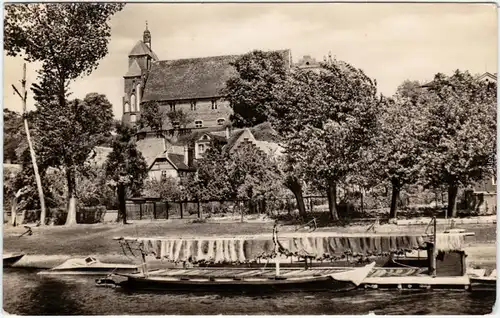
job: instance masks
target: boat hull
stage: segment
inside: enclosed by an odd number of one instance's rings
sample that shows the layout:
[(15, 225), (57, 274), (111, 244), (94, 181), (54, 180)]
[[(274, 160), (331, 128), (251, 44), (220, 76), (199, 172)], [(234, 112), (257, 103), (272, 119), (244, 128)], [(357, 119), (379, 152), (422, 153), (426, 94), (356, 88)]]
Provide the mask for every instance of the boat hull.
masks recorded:
[(19, 254), (21, 255), (5, 256), (3, 258), (3, 267), (6, 268), (11, 267), (21, 259), (24, 255), (25, 254)]
[(294, 280), (275, 278), (266, 278), (251, 280), (242, 279), (240, 280), (229, 279), (225, 280), (215, 280), (203, 279), (197, 280), (191, 279), (189, 280), (175, 279), (168, 280), (160, 279), (128, 276), (128, 280), (122, 283), (121, 286), (127, 289), (153, 291), (201, 292), (236, 293), (254, 294), (285, 292), (312, 291), (348, 291), (356, 288), (357, 286), (351, 282), (345, 281), (338, 281), (328, 276), (305, 278)]
[(62, 276), (71, 275), (96, 276), (100, 276), (112, 274), (132, 274), (138, 272), (136, 268), (131, 269), (131, 268), (118, 269), (112, 268), (82, 268), (80, 269), (56, 270), (47, 270), (39, 272), (38, 275)]
[(497, 283), (496, 284), (496, 279), (474, 278), (470, 278), (470, 283), (471, 291), (496, 291)]

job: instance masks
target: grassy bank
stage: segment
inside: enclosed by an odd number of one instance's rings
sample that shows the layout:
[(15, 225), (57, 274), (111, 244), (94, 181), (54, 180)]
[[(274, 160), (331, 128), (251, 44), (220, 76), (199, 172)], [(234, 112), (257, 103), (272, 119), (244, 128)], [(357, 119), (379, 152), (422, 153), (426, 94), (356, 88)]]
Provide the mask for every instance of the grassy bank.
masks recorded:
[[(169, 221), (139, 222), (127, 225), (115, 224), (77, 225), (69, 227), (62, 226), (56, 227), (33, 227), (33, 235), (18, 237), (26, 230), (22, 227), (15, 227), (5, 226), (3, 230), (4, 253), (16, 253), (21, 252), (30, 255), (33, 262), (48, 260), (57, 264), (69, 257), (92, 255), (98, 256), (104, 261), (125, 261), (122, 250), (113, 237), (124, 236), (163, 237), (198, 236), (238, 235), (247, 235), (267, 233), (271, 236), (273, 223), (192, 223)], [(495, 246), (496, 234), (496, 225), (491, 223), (486, 225), (465, 225), (459, 227), (475, 233), (475, 236), (467, 238), (469, 261), (481, 261), (481, 264), (495, 262), (496, 254)], [(392, 224), (386, 224), (377, 227), (377, 233), (424, 233), (426, 226), (399, 226)], [(366, 232), (368, 225), (358, 225), (354, 226), (321, 228), (321, 231), (360, 233)], [(296, 228), (292, 226), (284, 226), (280, 232), (293, 232)], [(440, 224), (437, 231), (441, 231), (446, 228)], [(301, 229), (302, 232), (308, 229)]]

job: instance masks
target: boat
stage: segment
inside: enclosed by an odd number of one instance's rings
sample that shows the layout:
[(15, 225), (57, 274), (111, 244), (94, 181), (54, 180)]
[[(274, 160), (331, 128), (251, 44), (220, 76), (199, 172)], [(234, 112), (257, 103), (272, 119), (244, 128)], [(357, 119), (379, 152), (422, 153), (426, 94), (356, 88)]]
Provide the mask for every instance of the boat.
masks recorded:
[(131, 264), (122, 264), (104, 263), (91, 256), (84, 258), (78, 258), (70, 259), (55, 267), (38, 273), (40, 275), (103, 275), (115, 273), (131, 273), (138, 272), (138, 266)]
[(10, 267), (19, 261), (25, 254), (4, 254), (3, 257), (3, 267), (6, 268)]
[(485, 270), (482, 270), (483, 275), (474, 275), (474, 273), (469, 274), (470, 286), (471, 291), (496, 291), (497, 282), (496, 281), (496, 270), (493, 270), (491, 274), (489, 276), (485, 276)]
[(121, 283), (121, 287), (128, 289), (156, 291), (203, 292), (259, 293), (263, 293), (299, 291), (326, 291), (335, 292), (351, 290), (357, 288), (374, 267), (376, 262), (356, 268), (322, 268), (305, 270), (301, 268), (289, 268), (280, 272), (279, 265), (274, 269), (245, 269), (229, 268), (207, 269), (201, 270), (197, 268), (181, 270), (164, 270), (132, 274), (116, 274), (127, 278), (127, 280)]

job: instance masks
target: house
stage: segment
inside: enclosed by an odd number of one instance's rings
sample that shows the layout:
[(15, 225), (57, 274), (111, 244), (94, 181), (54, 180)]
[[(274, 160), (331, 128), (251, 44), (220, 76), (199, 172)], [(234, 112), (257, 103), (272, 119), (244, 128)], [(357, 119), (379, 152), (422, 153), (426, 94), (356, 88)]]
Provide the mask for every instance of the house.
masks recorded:
[[(140, 118), (141, 104), (148, 102), (158, 102), (161, 111), (165, 112), (181, 110), (187, 114), (190, 120), (186, 123), (165, 121), (163, 127), (164, 131), (182, 127), (191, 130), (222, 126), (229, 122), (229, 116), (233, 113), (229, 103), (224, 97), (223, 89), (227, 80), (237, 72), (232, 64), (241, 55), (229, 55), (168, 60), (159, 60), (152, 48), (152, 36), (146, 25), (142, 40), (138, 41), (129, 53), (128, 60), (128, 70), (124, 77), (123, 116), (121, 120), (125, 123), (134, 124)], [(291, 65), (291, 55), (290, 50), (279, 50), (288, 65)]]

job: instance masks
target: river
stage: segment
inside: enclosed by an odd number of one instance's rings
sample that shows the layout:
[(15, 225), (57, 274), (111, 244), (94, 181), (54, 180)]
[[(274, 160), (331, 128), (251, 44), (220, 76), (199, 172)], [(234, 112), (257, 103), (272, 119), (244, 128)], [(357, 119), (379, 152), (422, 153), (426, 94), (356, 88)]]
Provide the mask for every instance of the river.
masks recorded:
[(388, 314), (436, 315), (447, 314), (475, 314), (479, 315), (491, 313), (495, 300), (495, 292), (473, 293), (462, 291), (404, 291), (358, 290), (342, 293), (290, 293), (268, 296), (226, 296), (210, 294), (168, 294), (128, 292), (118, 289), (95, 287), (95, 277), (49, 277), (37, 275), (35, 270), (19, 269), (4, 269), (3, 282), (3, 308), (7, 313), (25, 315), (171, 315), (210, 315), (220, 314), (243, 315), (267, 315), (286, 314), (303, 315), (328, 314), (367, 314), (371, 312), (379, 315)]

